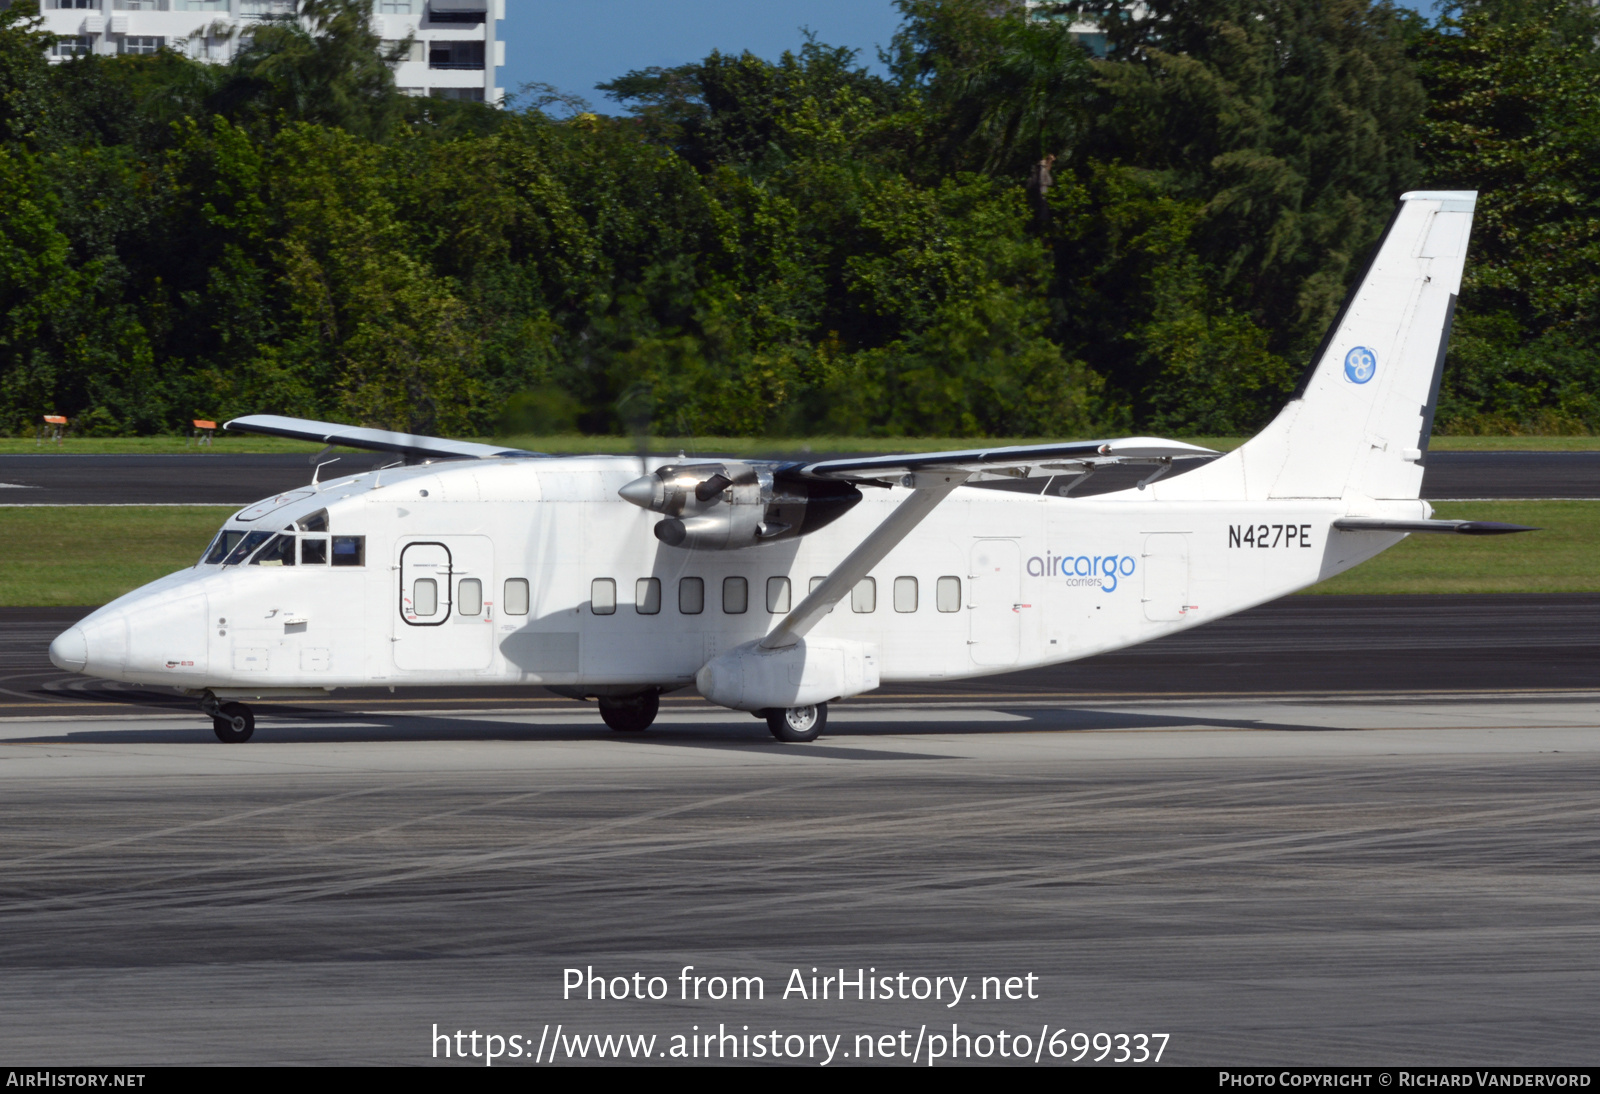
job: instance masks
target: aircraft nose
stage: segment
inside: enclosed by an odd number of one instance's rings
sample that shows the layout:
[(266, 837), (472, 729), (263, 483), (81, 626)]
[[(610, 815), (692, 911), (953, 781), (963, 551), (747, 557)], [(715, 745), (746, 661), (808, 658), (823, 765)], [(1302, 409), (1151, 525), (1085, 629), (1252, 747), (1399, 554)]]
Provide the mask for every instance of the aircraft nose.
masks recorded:
[(87, 641), (84, 633), (79, 627), (74, 626), (56, 637), (49, 647), (49, 656), (52, 663), (59, 669), (72, 672), (82, 672), (87, 664)]

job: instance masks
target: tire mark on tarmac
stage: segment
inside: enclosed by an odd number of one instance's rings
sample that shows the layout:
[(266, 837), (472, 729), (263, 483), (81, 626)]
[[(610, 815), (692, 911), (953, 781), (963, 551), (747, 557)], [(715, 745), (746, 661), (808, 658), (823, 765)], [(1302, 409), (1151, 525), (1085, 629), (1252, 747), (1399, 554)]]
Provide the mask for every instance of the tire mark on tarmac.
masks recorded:
[[(605, 850), (546, 851), (552, 846), (659, 819), (778, 792), (824, 788), (835, 791), (869, 776), (865, 773), (843, 779), (815, 780), (766, 787), (670, 806), (536, 838), (541, 853), (514, 862), (505, 857), (525, 852), (528, 844), (481, 853), (464, 860), (455, 851), (413, 859), (400, 865), (392, 862), (363, 878), (315, 880), (313, 888), (287, 895), (280, 886), (261, 892), (261, 904), (345, 894), (348, 890), (454, 873), (546, 867), (714, 847), (729, 847), (791, 838), (792, 832), (787, 821), (769, 821), (740, 829), (746, 835), (732, 841), (719, 832), (709, 837), (663, 837), (653, 833), (637, 834), (622, 842), (612, 841)], [(820, 838), (829, 833), (858, 834), (868, 825), (877, 833), (924, 830), (927, 816), (934, 815), (948, 819), (993, 818), (999, 810), (1036, 812), (1057, 805), (1095, 806), (1142, 798), (1173, 798), (1174, 788), (1165, 786), (1145, 790), (1059, 794), (1034, 802), (1018, 802), (1014, 796), (983, 801), (953, 811), (947, 806), (930, 806), (907, 814), (904, 809), (840, 815), (812, 833)], [(141, 838), (186, 834), (197, 829), (299, 806), (309, 807), (357, 793), (348, 793), (160, 830), (143, 835), (14, 860), (20, 862), (116, 846)], [(211, 891), (202, 889), (192, 894), (172, 893), (164, 899), (134, 907), (174, 906)], [(0, 913), (40, 910), (38, 900), (0, 905)], [(132, 892), (132, 885), (93, 894), (97, 899)], [(46, 901), (76, 900), (88, 908), (89, 896), (41, 898)], [(399, 787), (370, 788), (363, 793), (438, 784), (414, 783)], [(1208, 789), (1204, 780), (1194, 780), (1185, 788), (1198, 792)], [(244, 903), (252, 894), (234, 889), (233, 898)], [(349, 867), (330, 864), (326, 872), (332, 875)], [(295, 851), (310, 855), (322, 849), (320, 845)], [(153, 879), (147, 886), (181, 875)], [(235, 867), (233, 862), (207, 872)], [(99, 876), (99, 869), (90, 868), (89, 876)]]
[[(785, 898), (770, 896), (716, 905), (715, 911), (736, 912), (813, 900), (826, 891), (830, 906), (859, 906), (922, 890), (980, 889), (986, 892), (1089, 883), (1130, 874), (1264, 860), (1290, 854), (1315, 854), (1472, 831), (1491, 824), (1522, 826), (1600, 814), (1600, 807), (1552, 812), (1544, 802), (1525, 806), (1438, 814), (1436, 808), (1422, 825), (1397, 830), (1395, 822), (1251, 838), (1120, 855), (1079, 864), (1065, 872), (1056, 867), (987, 868), (943, 875), (935, 886), (920, 877), (897, 881), (877, 876), (871, 886), (814, 890)], [(293, 886), (262, 878), (252, 890), (229, 890), (231, 907), (282, 905), (433, 878), (513, 871), (545, 870), (712, 849), (720, 852), (792, 842), (794, 825), (789, 819), (742, 826), (732, 839), (723, 831), (697, 836), (641, 834), (621, 843), (610, 841), (602, 853), (589, 846), (550, 851), (551, 843), (570, 843), (657, 820), (781, 792), (814, 789), (823, 783), (807, 783), (763, 788), (679, 803), (538, 838), (539, 851), (529, 855), (527, 843), (468, 855), (449, 852), (384, 865), (355, 878), (348, 875), (349, 864), (334, 864)], [(1112, 805), (1114, 799), (1175, 799), (1190, 795), (1164, 787), (1114, 795), (1058, 794), (982, 801), (954, 810), (947, 807), (847, 814), (807, 831), (812, 840), (832, 840), (842, 836), (897, 848), (903, 839), (927, 835), (929, 816), (936, 815), (951, 827), (966, 822), (958, 838), (966, 842), (1014, 832), (1037, 836), (1036, 814), (1058, 812), (1064, 806)], [(126, 896), (172, 876), (114, 890), (17, 902), (3, 910), (26, 913), (64, 902), (80, 908), (174, 908), (214, 902), (220, 894), (206, 888), (167, 893), (153, 900), (127, 901)], [(821, 849), (804, 855), (782, 854), (756, 874), (816, 867), (860, 853), (847, 842), (836, 849)], [(1191, 789), (1263, 789), (1263, 780), (1253, 778), (1233, 788), (1209, 784)], [(342, 845), (397, 826), (388, 825), (338, 839)], [(165, 830), (181, 834), (220, 820)], [(1326, 777), (1303, 777), (1285, 781), (1305, 785)], [(1096, 828), (1108, 823), (1104, 814), (1093, 817)], [(308, 855), (325, 849), (325, 844), (303, 850)], [(96, 846), (114, 846), (128, 841), (104, 841)], [(845, 784), (836, 781), (826, 789), (838, 790)]]

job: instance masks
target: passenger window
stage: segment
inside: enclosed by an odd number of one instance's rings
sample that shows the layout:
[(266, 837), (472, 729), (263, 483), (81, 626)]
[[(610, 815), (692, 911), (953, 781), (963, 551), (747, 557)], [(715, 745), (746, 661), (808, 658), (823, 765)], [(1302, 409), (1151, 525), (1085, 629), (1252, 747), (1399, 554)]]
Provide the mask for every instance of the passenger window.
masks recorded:
[(661, 580), (653, 577), (636, 580), (636, 610), (638, 614), (649, 615), (659, 614), (661, 605)]
[(742, 614), (746, 612), (748, 607), (748, 581), (743, 577), (729, 577), (724, 579), (723, 586), (723, 611), (727, 614)]
[(295, 562), (295, 537), (291, 535), (279, 535), (258, 552), (251, 561), (251, 565), (274, 566), (293, 566)]
[(458, 586), (458, 594), (457, 607), (458, 614), (465, 616), (477, 616), (481, 614), (483, 606), (482, 585), (480, 579), (462, 579)]
[[(819, 576), (813, 576), (809, 582), (808, 593), (814, 593), (821, 584), (825, 581), (825, 577)], [(828, 610), (831, 614), (835, 607), (830, 605)]]
[(766, 589), (767, 611), (772, 614), (785, 614), (791, 610), (791, 583), (787, 577), (773, 577), (768, 579)]
[(325, 537), (300, 537), (300, 560), (303, 565), (322, 565), (328, 563), (327, 550), (328, 542)]
[(425, 618), (435, 615), (438, 609), (437, 584), (433, 578), (419, 578), (414, 581), (412, 601), (412, 610), (414, 615)]
[(902, 576), (895, 579), (893, 590), (894, 596), (894, 610), (898, 613), (914, 613), (918, 607), (918, 583), (915, 577)]
[(614, 579), (593, 579), (591, 586), (591, 607), (594, 615), (607, 615), (614, 614), (616, 609), (616, 585)]
[(275, 534), (266, 532), (250, 532), (241, 539), (238, 544), (227, 556), (224, 565), (237, 565), (245, 561), (264, 543)]
[(680, 580), (679, 587), (679, 613), (686, 615), (697, 615), (703, 613), (705, 596), (704, 589), (704, 580), (698, 577), (688, 577)]
[(851, 606), (853, 611), (857, 613), (871, 613), (875, 611), (876, 603), (876, 585), (874, 577), (863, 578), (852, 590), (851, 597)]
[(242, 531), (232, 530), (222, 530), (218, 535), (204, 557), (203, 561), (208, 564), (221, 564), (244, 537), (246, 533)]
[(961, 607), (961, 582), (958, 576), (945, 576), (939, 578), (936, 585), (936, 607), (939, 612), (950, 613), (959, 611)]
[(365, 536), (334, 536), (332, 540), (332, 565), (336, 567), (345, 566), (364, 566)]
[(301, 519), (297, 523), (300, 530), (310, 532), (328, 532), (328, 515), (326, 509), (321, 509)]
[(526, 579), (508, 579), (504, 584), (504, 592), (502, 606), (503, 614), (517, 616), (527, 616), (530, 607), (529, 584)]

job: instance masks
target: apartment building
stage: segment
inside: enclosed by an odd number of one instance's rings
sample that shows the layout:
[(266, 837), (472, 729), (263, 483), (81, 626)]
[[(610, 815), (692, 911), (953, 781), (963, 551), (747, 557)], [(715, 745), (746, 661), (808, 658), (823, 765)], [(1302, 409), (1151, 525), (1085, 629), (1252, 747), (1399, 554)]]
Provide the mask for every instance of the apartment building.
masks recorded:
[[(264, 19), (294, 14), (297, 0), (40, 0), (47, 29), (61, 37), (51, 52), (60, 60), (83, 54), (144, 54), (170, 47), (202, 61), (227, 62), (250, 31)], [(504, 43), (498, 36), (498, 23), (505, 18), (505, 0), (372, 0), (374, 27), (389, 46), (412, 38), (406, 58), (395, 68), (396, 82), (405, 93), (499, 104), (504, 93), (497, 85), (496, 70), (505, 64)]]

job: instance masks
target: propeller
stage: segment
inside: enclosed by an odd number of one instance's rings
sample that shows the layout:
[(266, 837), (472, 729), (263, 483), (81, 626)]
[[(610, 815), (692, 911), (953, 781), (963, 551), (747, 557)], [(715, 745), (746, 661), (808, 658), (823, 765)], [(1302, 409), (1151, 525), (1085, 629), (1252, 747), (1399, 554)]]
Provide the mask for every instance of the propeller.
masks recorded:
[(638, 381), (629, 386), (616, 400), (615, 409), (618, 416), (627, 426), (634, 440), (634, 448), (640, 464), (640, 476), (649, 474), (648, 457), (648, 447), (649, 431), (655, 409), (653, 385), (643, 381)]

